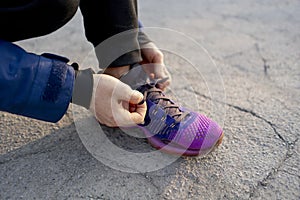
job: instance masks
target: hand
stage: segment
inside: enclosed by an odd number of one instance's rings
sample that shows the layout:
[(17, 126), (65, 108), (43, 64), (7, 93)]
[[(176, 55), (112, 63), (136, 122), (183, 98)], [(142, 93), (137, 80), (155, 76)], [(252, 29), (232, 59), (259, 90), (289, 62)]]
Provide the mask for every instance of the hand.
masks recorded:
[(94, 114), (96, 118), (100, 123), (110, 127), (121, 127), (132, 126), (143, 123), (147, 108), (145, 103), (138, 105), (143, 99), (143, 95), (139, 92), (135, 90), (133, 90), (127, 85), (123, 83), (117, 79), (109, 75), (101, 74), (94, 74), (94, 88), (92, 100), (91, 105), (91, 109)]
[(163, 83), (159, 83), (158, 85), (160, 89), (164, 90), (170, 85), (171, 81), (171, 76), (169, 72), (167, 70), (164, 63), (164, 58), (163, 54), (157, 47), (154, 43), (150, 42), (141, 49), (143, 60), (141, 63), (143, 66), (144, 71), (148, 74), (151, 78), (160, 79), (167, 77), (169, 77), (169, 79)]

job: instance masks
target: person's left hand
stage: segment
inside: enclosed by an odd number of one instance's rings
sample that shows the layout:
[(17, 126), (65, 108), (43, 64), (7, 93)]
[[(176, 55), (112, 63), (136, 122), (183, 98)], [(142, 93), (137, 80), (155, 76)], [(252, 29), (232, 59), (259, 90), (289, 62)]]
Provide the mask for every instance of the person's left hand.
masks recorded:
[(146, 46), (141, 49), (143, 60), (140, 64), (142, 64), (144, 70), (151, 78), (158, 79), (162, 79), (168, 77), (168, 78), (169, 79), (162, 83), (159, 83), (158, 85), (160, 89), (164, 90), (170, 85), (171, 81), (171, 76), (169, 72), (168, 72), (164, 63), (164, 56), (163, 54), (152, 41), (146, 45)]

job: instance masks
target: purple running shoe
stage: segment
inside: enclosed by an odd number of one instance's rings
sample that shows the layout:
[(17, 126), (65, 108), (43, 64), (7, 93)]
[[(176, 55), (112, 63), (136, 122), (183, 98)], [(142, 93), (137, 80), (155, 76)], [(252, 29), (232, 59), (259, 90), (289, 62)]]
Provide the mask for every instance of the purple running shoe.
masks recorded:
[(221, 144), (224, 135), (222, 130), (218, 124), (202, 114), (188, 110), (179, 106), (173, 101), (165, 95), (163, 91), (158, 88), (157, 85), (160, 81), (156, 80), (154, 82), (145, 84), (137, 88), (144, 96), (147, 106), (147, 111), (144, 124), (138, 125), (146, 135), (150, 144), (154, 147), (164, 152), (172, 154), (187, 156), (202, 156), (207, 154), (213, 150), (216, 147)]

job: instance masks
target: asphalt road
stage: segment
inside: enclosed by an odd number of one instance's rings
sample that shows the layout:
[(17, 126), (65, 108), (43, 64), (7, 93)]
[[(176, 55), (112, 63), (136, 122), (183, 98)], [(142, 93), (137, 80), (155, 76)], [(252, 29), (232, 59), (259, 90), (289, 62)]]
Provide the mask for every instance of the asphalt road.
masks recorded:
[[(300, 2), (296, 0), (240, 1), (223, 0), (211, 1), (202, 1), (188, 0), (182, 1), (161, 0), (140, 1), (140, 15), (145, 27), (158, 27), (149, 30), (158, 44), (166, 52), (166, 63), (173, 76), (172, 90), (181, 103), (197, 111), (204, 113), (218, 121), (224, 127), (225, 137), (221, 146), (210, 154), (202, 158), (174, 158), (160, 153), (160, 160), (146, 160), (140, 167), (141, 159), (126, 157), (126, 160), (143, 169), (140, 173), (131, 173), (126, 167), (110, 162), (104, 162), (89, 151), (83, 140), (83, 134), (78, 132), (78, 126), (84, 127), (87, 135), (97, 133), (97, 129), (89, 125), (93, 122), (87, 111), (78, 112), (71, 106), (62, 120), (55, 124), (43, 122), (0, 112), (0, 199), (198, 199), (300, 199), (300, 146), (299, 142), (300, 122)], [(35, 53), (50, 52), (64, 55), (77, 62), (84, 68), (98, 66), (91, 45), (85, 39), (80, 10), (74, 18), (63, 28), (49, 35), (17, 43), (27, 50)], [(145, 140), (127, 135), (120, 130), (104, 128), (112, 144), (130, 152), (147, 155), (154, 150)], [(206, 60), (209, 56), (196, 43), (203, 45), (217, 66)], [(171, 159), (171, 162), (154, 171), (156, 166)], [(116, 162), (121, 159), (121, 155), (109, 155), (114, 157)]]

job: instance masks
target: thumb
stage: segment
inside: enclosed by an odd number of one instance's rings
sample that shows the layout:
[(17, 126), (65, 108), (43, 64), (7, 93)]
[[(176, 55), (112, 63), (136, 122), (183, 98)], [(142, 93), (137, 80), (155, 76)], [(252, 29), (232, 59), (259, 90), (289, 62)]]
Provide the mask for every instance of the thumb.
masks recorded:
[(117, 98), (120, 100), (126, 101), (133, 104), (137, 104), (141, 102), (144, 99), (143, 94), (136, 90), (132, 90), (130, 86), (126, 84), (125, 84), (120, 81), (116, 88), (115, 87), (114, 95), (117, 95)]
[(133, 104), (137, 104), (141, 102), (142, 102), (143, 98), (144, 98), (143, 94), (136, 90), (132, 90), (131, 95), (129, 101), (129, 103)]

